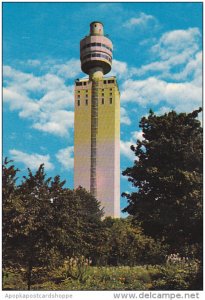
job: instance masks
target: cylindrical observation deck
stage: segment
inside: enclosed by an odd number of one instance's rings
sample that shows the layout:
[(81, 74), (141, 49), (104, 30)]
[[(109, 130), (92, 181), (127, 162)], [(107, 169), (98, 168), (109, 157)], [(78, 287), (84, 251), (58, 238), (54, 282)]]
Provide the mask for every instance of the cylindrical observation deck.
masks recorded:
[(112, 60), (112, 54), (113, 46), (111, 40), (104, 36), (103, 25), (101, 22), (95, 21), (90, 24), (90, 35), (85, 37), (85, 38), (80, 41), (80, 50), (81, 68), (83, 72), (89, 75), (92, 69), (96, 68), (100, 68), (102, 70), (103, 74), (107, 74), (111, 70)]

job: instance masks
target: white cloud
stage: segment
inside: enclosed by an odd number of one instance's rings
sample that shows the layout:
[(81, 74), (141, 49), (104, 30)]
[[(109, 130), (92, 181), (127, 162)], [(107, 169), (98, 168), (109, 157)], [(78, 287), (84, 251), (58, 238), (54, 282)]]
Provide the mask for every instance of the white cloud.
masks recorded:
[(26, 73), (22, 72), (10, 67), (11, 66), (3, 66), (3, 76), (4, 82), (6, 85), (7, 86), (11, 86), (12, 84), (13, 90), (20, 91), (25, 91), (27, 94), (30, 90), (31, 93), (33, 90), (42, 89), (41, 84), (41, 80), (40, 82), (41, 77), (36, 77), (32, 74), (30, 73)]
[[(153, 77), (143, 80), (130, 80), (132, 79), (127, 80), (122, 84), (121, 101), (124, 102), (135, 102), (143, 106), (147, 106), (148, 102), (157, 104), (161, 99), (161, 97), (159, 100), (159, 96), (163, 87), (159, 86), (160, 83), (158, 79), (157, 79)], [(160, 85), (163, 85), (162, 81)]]
[(64, 79), (72, 79), (79, 75), (81, 72), (80, 60), (78, 59), (73, 58), (67, 61), (64, 61), (60, 59), (49, 59), (41, 61), (37, 59), (29, 59), (25, 61), (16, 60), (17, 63), (20, 68), (25, 67), (30, 70), (35, 69), (36, 71), (37, 67), (41, 72), (53, 74)]
[(131, 71), (131, 75), (141, 76), (149, 72), (155, 72), (153, 73), (162, 72), (168, 72), (170, 68), (169, 63), (166, 61), (156, 61), (149, 64), (145, 65), (144, 65), (139, 68), (132, 68)]
[(41, 155), (36, 153), (30, 154), (14, 149), (10, 150), (9, 151), (9, 152), (12, 158), (15, 162), (19, 162), (24, 164), (27, 167), (33, 170), (34, 169), (38, 169), (40, 165), (40, 164), (44, 163), (45, 167), (45, 169), (50, 170), (54, 169), (54, 165), (50, 162), (50, 156), (48, 155)]
[(73, 146), (69, 146), (69, 147), (62, 149), (60, 149), (56, 155), (56, 157), (64, 169), (73, 169), (74, 160), (73, 155), (74, 148)]
[(135, 132), (131, 132), (132, 136), (132, 140), (136, 145), (136, 141), (138, 140), (142, 141), (144, 139), (143, 136), (143, 132), (141, 131), (133, 131)]
[(134, 152), (130, 149), (131, 145), (132, 145), (134, 144), (130, 141), (122, 141), (121, 139), (120, 144), (120, 150), (121, 154), (127, 158), (132, 161), (134, 161), (135, 157), (135, 156)]
[[(64, 136), (68, 135), (68, 130), (73, 128), (74, 122), (74, 112), (72, 111), (58, 110), (56, 112), (52, 112), (49, 116), (43, 116), (45, 115), (40, 113), (39, 119), (40, 121), (35, 123), (32, 127), (41, 131), (42, 131), (60, 136)], [(40, 118), (41, 115), (42, 115), (42, 118)]]
[[(177, 112), (186, 111), (190, 111), (197, 108), (202, 105), (202, 53), (200, 50), (200, 39), (201, 35), (198, 28), (189, 28), (186, 30), (175, 30), (164, 33), (158, 41), (154, 40), (155, 44), (151, 49), (151, 53), (150, 57), (152, 60), (149, 64), (145, 64), (138, 68), (129, 66), (124, 61), (114, 61), (114, 73), (120, 79), (124, 79), (120, 87), (122, 104), (126, 102), (136, 103), (143, 107), (163, 104), (164, 109), (159, 110), (159, 112), (175, 109)], [(122, 108), (121, 116), (122, 118), (121, 123), (128, 124), (129, 122), (125, 115), (125, 112)]]
[(65, 86), (58, 89), (58, 88), (51, 90), (47, 91), (47, 93), (42, 96), (39, 101), (39, 104), (42, 110), (50, 110), (50, 111), (63, 108), (69, 107), (73, 107), (74, 100), (73, 87), (74, 86), (70, 86), (66, 87)]
[(121, 140), (120, 143), (120, 150), (122, 155), (126, 157), (130, 160), (132, 161), (137, 160), (137, 157), (136, 157), (134, 152), (130, 149), (131, 145), (136, 145), (137, 140), (143, 141), (142, 131), (134, 131), (132, 132), (131, 133), (131, 137), (129, 141), (125, 141)]
[(131, 29), (129, 28), (136, 27), (140, 27), (138, 26), (144, 27), (151, 24), (155, 24), (157, 23), (157, 19), (154, 16), (146, 14), (142, 12), (140, 12), (136, 17), (132, 18), (131, 18), (126, 22), (122, 25), (125, 27)]
[[(200, 32), (198, 28), (190, 28), (186, 30), (176, 30), (164, 33), (157, 43), (151, 49), (152, 55), (152, 59), (158, 59), (146, 65), (143, 65), (139, 68), (128, 68), (127, 73), (131, 76), (125, 79), (121, 87), (121, 102), (134, 102), (144, 107), (151, 105), (156, 105), (162, 102), (164, 107), (178, 111), (190, 111), (197, 108), (202, 105), (202, 53), (199, 49), (199, 42)], [(140, 76), (144, 76), (140, 81), (135, 79)]]
[[(199, 44), (200, 32), (198, 28), (190, 28), (186, 30), (175, 30), (164, 33), (155, 44), (151, 49), (151, 56), (152, 60), (149, 64), (143, 65), (139, 68), (128, 66), (126, 62), (113, 59), (113, 67), (110, 75), (115, 75), (118, 79), (124, 80), (120, 87), (122, 104), (131, 102), (139, 104), (142, 108), (163, 103), (164, 111), (168, 109), (174, 109), (179, 112), (182, 111), (190, 111), (202, 105), (202, 53)], [(39, 63), (39, 60), (28, 60), (26, 63), (34, 67), (39, 67), (42, 75), (35, 76), (34, 74), (22, 72), (8, 66), (5, 66), (3, 70), (4, 78), (4, 86), (3, 93), (4, 101), (7, 102), (11, 110), (18, 110), (20, 118), (27, 118), (32, 122), (31, 126), (36, 129), (41, 131), (60, 136), (64, 136), (69, 134), (73, 127), (73, 103), (74, 105), (73, 85), (67, 85), (67, 79), (72, 78), (80, 74), (80, 67), (79, 60), (73, 59), (66, 62), (52, 60)], [(127, 26), (137, 26), (153, 20), (153, 16), (140, 13), (136, 18), (132, 18), (127, 22)], [(131, 120), (124, 106), (121, 109), (121, 123), (127, 125), (131, 125)], [(143, 76), (138, 80), (139, 76)]]
[(64, 81), (64, 79), (54, 74), (48, 73), (41, 76), (34, 76), (33, 74), (22, 72), (8, 66), (4, 66), (3, 72), (4, 76), (4, 81), (3, 96), (4, 102), (8, 103), (11, 110), (18, 110), (20, 118), (26, 118), (31, 120), (33, 128), (52, 134), (60, 136), (64, 136), (69, 134), (69, 130), (73, 127), (73, 105), (74, 103), (73, 86), (67, 86)]
[(175, 73), (172, 74), (172, 78), (178, 80), (187, 80), (190, 78), (191, 78), (193, 83), (198, 86), (202, 86), (202, 52), (200, 51), (201, 52), (197, 52), (193, 58), (188, 61), (184, 68), (181, 72)]
[(34, 102), (28, 97), (26, 95), (22, 95), (21, 93), (11, 89), (7, 88), (3, 88), (3, 96), (4, 102), (6, 102), (10, 105), (10, 109), (13, 110), (21, 110), (23, 107), (26, 115), (27, 110), (28, 111), (34, 112), (38, 111), (38, 104)]
[(54, 64), (52, 68), (51, 67), (52, 72), (56, 73), (57, 75), (66, 79), (70, 78), (74, 78), (81, 72), (80, 61), (79, 59), (72, 59), (64, 63)]
[(121, 107), (120, 110), (120, 120), (121, 124), (123, 124), (130, 125), (131, 123), (131, 121), (125, 108), (123, 107)]
[[(176, 30), (168, 32), (162, 35), (158, 42), (151, 48), (151, 53), (150, 57), (153, 57), (157, 60), (145, 65), (144, 65), (139, 68), (132, 68), (131, 72), (133, 76), (134, 75), (140, 76), (152, 73), (158, 77), (167, 79), (184, 80), (190, 75), (189, 71), (194, 72), (193, 67), (191, 71), (191, 69), (185, 70), (190, 63), (190, 61), (193, 61), (192, 65), (196, 66), (195, 61), (198, 62), (197, 69), (201, 68), (201, 53), (199, 50), (199, 41), (200, 33), (198, 28), (190, 28), (186, 30)], [(194, 74), (195, 76), (198, 74)], [(176, 70), (179, 69), (180, 71)]]
[(167, 106), (162, 106), (157, 110), (159, 111), (153, 112), (157, 115), (164, 115), (164, 114), (169, 112), (173, 110), (169, 107)]
[(196, 86), (193, 82), (175, 83), (171, 83), (158, 79), (154, 77), (151, 77), (144, 80), (128, 80), (123, 83), (122, 87), (123, 89), (121, 99), (122, 102), (135, 102), (145, 107), (149, 104), (158, 104), (163, 101), (170, 105), (174, 109), (178, 111), (189, 111), (198, 107), (202, 105), (202, 90), (201, 86)]
[(120, 61), (113, 59), (112, 66), (112, 71), (108, 74), (111, 76), (117, 76), (119, 79), (124, 78), (127, 76), (128, 68), (127, 63), (125, 62)]
[[(151, 51), (162, 59), (165, 60), (170, 59), (170, 54), (174, 55), (182, 53), (183, 55), (182, 55), (177, 58), (182, 58), (175, 63), (180, 63), (184, 61), (184, 57), (183, 56), (184, 54), (186, 59), (191, 53), (195, 53), (199, 48), (199, 44), (198, 46), (200, 36), (201, 36), (200, 32), (198, 28), (190, 28), (186, 30), (175, 30), (164, 33), (157, 44), (152, 47)], [(187, 54), (188, 55), (185, 55), (185, 51), (186, 53), (188, 49), (189, 50)]]

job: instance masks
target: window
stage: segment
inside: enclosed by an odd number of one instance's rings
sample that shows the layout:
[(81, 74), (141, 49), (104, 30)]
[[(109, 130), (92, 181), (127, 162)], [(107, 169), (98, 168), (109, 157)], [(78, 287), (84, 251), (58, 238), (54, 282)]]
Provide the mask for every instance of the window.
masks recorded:
[(110, 61), (111, 63), (112, 60), (110, 56), (103, 54), (97, 53), (94, 53), (86, 55), (81, 59), (85, 60), (83, 59), (88, 59), (92, 57), (100, 57), (105, 58), (105, 59)]
[(80, 102), (79, 98), (77, 102), (78, 106), (80, 106)]
[(86, 99), (85, 102), (86, 105), (88, 105), (88, 99)]
[(101, 90), (104, 91), (104, 89)]
[(110, 93), (110, 96), (112, 96), (112, 93)]
[(87, 48), (89, 48), (93, 46), (97, 46), (106, 48), (107, 49), (112, 52), (112, 49), (108, 46), (104, 44), (98, 43), (89, 43), (91, 44), (87, 44), (82, 47), (81, 50), (83, 50)]
[(104, 93), (102, 93), (102, 96), (104, 96)]
[(104, 84), (107, 84), (107, 82), (108, 81), (104, 80)]
[(86, 83), (88, 82), (84, 82), (84, 85), (88, 84)]
[(104, 98), (102, 98), (102, 104), (104, 104)]
[(112, 98), (110, 98), (110, 104), (112, 104)]
[(108, 83), (114, 83), (114, 80), (108, 80)]
[(80, 95), (78, 95), (78, 98), (80, 98)]
[(112, 88), (110, 88), (110, 91), (112, 91)]
[(80, 93), (80, 90), (78, 90), (78, 93)]
[(87, 93), (85, 97), (88, 98), (88, 94)]
[(76, 86), (82, 86), (82, 82), (76, 82)]

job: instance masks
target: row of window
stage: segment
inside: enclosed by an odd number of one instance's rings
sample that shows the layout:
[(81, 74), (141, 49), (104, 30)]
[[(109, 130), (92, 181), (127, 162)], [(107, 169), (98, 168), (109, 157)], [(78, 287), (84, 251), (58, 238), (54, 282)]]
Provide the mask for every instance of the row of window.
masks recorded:
[[(110, 96), (112, 96), (112, 92), (111, 91)], [(102, 96), (104, 96), (104, 93), (102, 93)]]
[[(80, 90), (76, 91), (78, 92), (79, 95), (81, 91)], [(111, 91), (114, 89), (110, 88), (110, 92)], [(88, 93), (88, 90), (85, 90), (85, 92)], [(102, 92), (104, 92), (104, 89), (102, 89)], [(86, 95), (87, 95), (88, 94), (86, 94)]]
[[(101, 93), (102, 98), (104, 95), (105, 97), (104, 93), (105, 92)], [(79, 99), (81, 97), (79, 96), (83, 96), (79, 94), (77, 95)], [(111, 97), (113, 95), (111, 91), (110, 94)], [(87, 99), (88, 95), (88, 94), (86, 94), (85, 96)]]
[(111, 51), (112, 53), (112, 49), (108, 46), (102, 43), (91, 43), (89, 44), (88, 44), (82, 47), (81, 50), (88, 48), (92, 46), (96, 46), (103, 47)]
[[(101, 100), (101, 103), (102, 105), (105, 104), (105, 101), (103, 97)], [(79, 98), (77, 101), (77, 105), (80, 106), (81, 102), (81, 101)], [(85, 99), (85, 104), (87, 107), (88, 103), (88, 99)], [(110, 104), (114, 103), (113, 102), (112, 98), (110, 98), (109, 101)]]
[(106, 80), (108, 81), (104, 80), (104, 84), (109, 83), (107, 84), (112, 83), (114, 83), (114, 80)]
[(101, 57), (106, 59), (111, 62), (112, 62), (112, 60), (110, 56), (100, 53), (91, 53), (93, 54), (88, 54), (83, 57), (82, 60), (93, 57)]
[[(103, 98), (105, 96), (103, 92), (101, 95)], [(77, 95), (79, 99), (81, 96), (80, 94)], [(113, 95), (111, 91), (110, 94), (111, 97)], [(86, 94), (85, 97), (88, 98), (88, 94)]]
[(81, 82), (77, 81), (76, 84), (76, 86), (80, 86), (85, 85), (89, 82)]
[[(86, 94), (85, 97), (88, 98), (88, 94)], [(80, 98), (80, 95), (78, 95), (78, 98)]]
[[(85, 82), (80, 81), (76, 81), (76, 86), (81, 86), (86, 85), (90, 82), (88, 81), (83, 81)], [(109, 83), (108, 84), (116, 82), (113, 80), (103, 80), (104, 85), (105, 84)]]

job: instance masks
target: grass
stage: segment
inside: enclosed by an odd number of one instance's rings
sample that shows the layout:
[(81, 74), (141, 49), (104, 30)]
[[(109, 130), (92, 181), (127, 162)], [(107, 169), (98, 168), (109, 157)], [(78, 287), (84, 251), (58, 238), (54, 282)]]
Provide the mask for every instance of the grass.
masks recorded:
[[(31, 289), (34, 290), (68, 290), (66, 291), (79, 290), (159, 290), (189, 290), (190, 276), (193, 278), (196, 274), (196, 272), (190, 273), (190, 269), (186, 270), (183, 270), (177, 266), (163, 265), (165, 266), (140, 266), (130, 267), (126, 266), (110, 267), (94, 267), (89, 266), (86, 271), (84, 276), (79, 279), (74, 279), (68, 276), (65, 276), (65, 270), (62, 268), (48, 272), (46, 276), (38, 277), (35, 276), (35, 282), (33, 282)], [(26, 290), (27, 286), (21, 275), (16, 273), (15, 274), (10, 271), (4, 273), (3, 289)]]
[(125, 266), (121, 267), (89, 267), (86, 274), (82, 280), (74, 280), (69, 277), (62, 280), (57, 280), (63, 277), (59, 273), (59, 277), (55, 277), (55, 272), (51, 274), (50, 281), (45, 282), (37, 285), (33, 285), (33, 289), (42, 290), (46, 289), (59, 290), (148, 290), (151, 286), (151, 279), (150, 272), (144, 267), (128, 267)]

